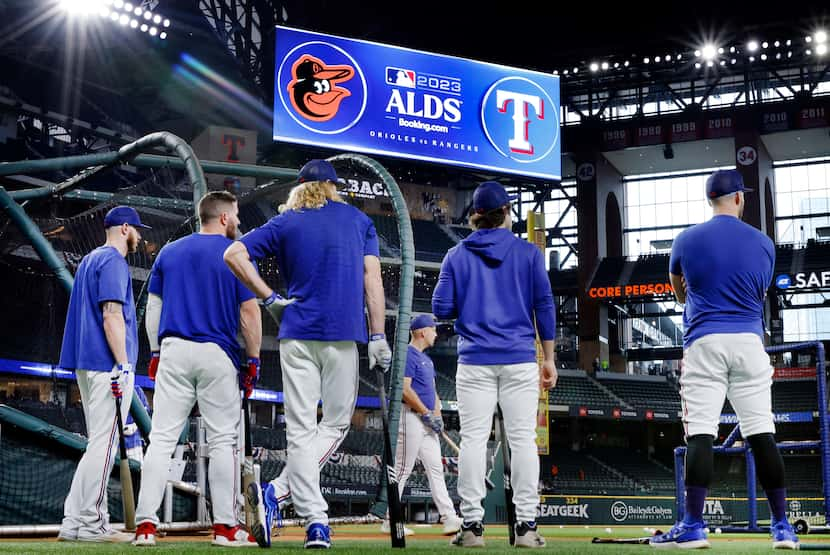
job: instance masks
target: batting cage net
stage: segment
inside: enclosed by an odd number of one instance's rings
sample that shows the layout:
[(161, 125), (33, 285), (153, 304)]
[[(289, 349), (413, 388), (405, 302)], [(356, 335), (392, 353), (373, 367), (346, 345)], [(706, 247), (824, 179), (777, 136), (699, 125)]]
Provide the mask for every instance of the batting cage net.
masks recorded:
[[(7, 318), (0, 319), (0, 370), (17, 374), (0, 386), (0, 402), (83, 440), (85, 426), (79, 393), (72, 374), (57, 368), (69, 296), (61, 282), (33, 248), (31, 241), (4, 212), (0, 214), (0, 280), (4, 285), (1, 295)], [(153, 385), (145, 376), (149, 354), (143, 319), (147, 279), (156, 255), (165, 244), (196, 231), (191, 185), (182, 173), (164, 168), (145, 172), (139, 180), (135, 175), (119, 176), (124, 188), (98, 202), (93, 191), (97, 183), (86, 183), (84, 193), (28, 201), (24, 209), (73, 276), (82, 257), (105, 242), (103, 221), (105, 213), (116, 204), (130, 204), (152, 229), (142, 230), (143, 243), (137, 253), (128, 255), (138, 315), (140, 347), (135, 387), (142, 388), (152, 407)], [(60, 523), (64, 502), (81, 451), (55, 442), (52, 434), (30, 434), (23, 428), (0, 419), (0, 525)], [(321, 483), (333, 516), (365, 514), (373, 507), (381, 490), (380, 456), (383, 440), (375, 377), (369, 370), (364, 344), (359, 347), (361, 362), (359, 396), (351, 428), (342, 445), (322, 469)], [(259, 464), (262, 482), (277, 477), (286, 463), (286, 433), (280, 394), (283, 389), (276, 337), (277, 329), (270, 317), (263, 312), (262, 374), (251, 404), (252, 431), (255, 463)], [(240, 232), (248, 232), (277, 214), (293, 183), (266, 183), (239, 198)], [(200, 471), (196, 445), (198, 433), (195, 418), (189, 434), (182, 434), (180, 479), (184, 483), (198, 483)], [(394, 338), (400, 267), (385, 261), (384, 276), (396, 276), (385, 284), (387, 301), (387, 337)], [(175, 490), (173, 510), (165, 515), (177, 521), (194, 521), (201, 517), (195, 496)], [(424, 470), (417, 467), (403, 494), (416, 508), (429, 504), (429, 490)], [(274, 258), (259, 261), (260, 274), (275, 291), (286, 293)], [(108, 488), (111, 519), (118, 522), (122, 514), (117, 467)], [(441, 446), (447, 465), (447, 484), (454, 498), (457, 475), (457, 454), (446, 443)], [(337, 171), (360, 175), (367, 168), (342, 160), (335, 163)], [(134, 482), (139, 486), (140, 448), (134, 464)], [(209, 512), (210, 492), (204, 489), (204, 505)], [(400, 255), (384, 246), (382, 257)], [(458, 431), (449, 431), (450, 438), (459, 443)], [(102, 190), (113, 189), (101, 183)], [(138, 433), (134, 424), (129, 432)]]

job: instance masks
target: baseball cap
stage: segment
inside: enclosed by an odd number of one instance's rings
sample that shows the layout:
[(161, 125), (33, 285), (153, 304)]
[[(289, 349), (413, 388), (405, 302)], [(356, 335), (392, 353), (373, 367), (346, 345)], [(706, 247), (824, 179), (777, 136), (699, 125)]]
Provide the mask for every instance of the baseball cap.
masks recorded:
[(121, 205), (123, 206), (117, 206), (109, 210), (106, 215), (104, 221), (105, 228), (127, 224), (140, 228), (150, 229), (152, 227), (142, 224), (139, 215), (136, 210), (131, 207)]
[(410, 330), (413, 331), (424, 328), (431, 327), (436, 327), (436, 322), (431, 314), (421, 314), (412, 319), (410, 326)]
[(737, 170), (717, 170), (706, 180), (706, 198), (712, 199), (736, 192), (750, 192), (754, 190), (745, 187), (742, 176)]
[(508, 195), (506, 191), (502, 185), (495, 181), (485, 181), (480, 184), (473, 193), (473, 210), (477, 213), (485, 213), (496, 209), (509, 203), (517, 198), (517, 195)]
[(298, 182), (301, 183), (316, 181), (330, 181), (337, 184), (338, 179), (337, 175), (332, 165), (327, 160), (313, 159), (304, 165), (299, 172), (298, 177)]

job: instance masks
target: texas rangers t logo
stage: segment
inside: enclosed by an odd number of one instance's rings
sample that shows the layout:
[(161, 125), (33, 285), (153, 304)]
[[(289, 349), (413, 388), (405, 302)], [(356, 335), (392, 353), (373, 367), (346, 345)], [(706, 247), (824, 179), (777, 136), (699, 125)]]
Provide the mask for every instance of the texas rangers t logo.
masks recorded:
[(546, 90), (532, 80), (522, 77), (506, 77), (492, 84), (484, 96), (481, 109), (481, 119), (483, 128), (490, 143), (500, 154), (515, 161), (528, 163), (538, 161), (548, 156), (557, 144), (559, 129), (559, 115), (555, 104)]

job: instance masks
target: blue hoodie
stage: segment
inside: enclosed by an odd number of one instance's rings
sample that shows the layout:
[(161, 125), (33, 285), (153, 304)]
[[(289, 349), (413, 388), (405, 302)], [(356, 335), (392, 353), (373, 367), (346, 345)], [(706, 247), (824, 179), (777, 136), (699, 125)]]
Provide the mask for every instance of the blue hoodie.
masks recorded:
[(541, 340), (555, 339), (555, 309), (550, 283), (544, 264), (542, 252), (534, 245), (520, 239), (504, 228), (477, 230), (448, 252), (443, 261), (437, 285), (433, 295), (432, 306), (434, 315), (442, 320), (456, 318), (455, 330), (458, 335), (458, 363), (476, 365), (497, 365), (536, 362), (534, 315)]

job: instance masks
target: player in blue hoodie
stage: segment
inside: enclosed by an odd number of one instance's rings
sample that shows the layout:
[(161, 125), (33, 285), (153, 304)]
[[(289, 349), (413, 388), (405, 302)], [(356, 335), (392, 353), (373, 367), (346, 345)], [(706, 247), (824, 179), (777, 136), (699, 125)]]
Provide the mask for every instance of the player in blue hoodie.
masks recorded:
[[(440, 319), (456, 319), (455, 330), (458, 335), (458, 367), (456, 381), (461, 433), (458, 490), (464, 524), (452, 544), (464, 547), (483, 546), (483, 500), (485, 496), (486, 447), (497, 402), (502, 410), (512, 455), (511, 467), (516, 515), (516, 546), (543, 547), (546, 541), (537, 533), (535, 521), (538, 497), (539, 462), (535, 440), (539, 388), (549, 389), (555, 385), (557, 377), (554, 361), (555, 307), (542, 253), (537, 247), (516, 237), (511, 230), (511, 198), (498, 182), (488, 181), (480, 184), (474, 193), (470, 223), (475, 231), (445, 255), (432, 301), (433, 313)], [(535, 342), (537, 329), (545, 352), (542, 366), (537, 365)]]

